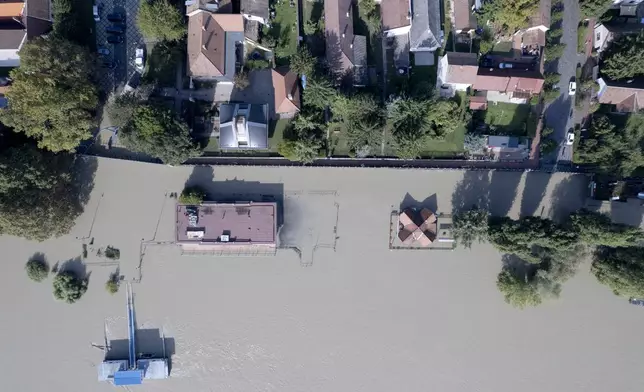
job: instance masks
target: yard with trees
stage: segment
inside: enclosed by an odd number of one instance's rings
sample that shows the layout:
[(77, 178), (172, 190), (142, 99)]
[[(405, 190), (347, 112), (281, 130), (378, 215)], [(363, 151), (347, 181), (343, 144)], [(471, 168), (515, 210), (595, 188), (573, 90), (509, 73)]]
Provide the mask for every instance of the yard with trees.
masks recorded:
[(152, 104), (142, 103), (137, 106), (128, 124), (121, 130), (120, 135), (123, 144), (130, 150), (143, 153), (159, 159), (164, 163), (172, 165), (178, 165), (193, 157), (201, 155), (201, 151), (191, 137), (187, 125), (169, 110)]
[(527, 27), (529, 18), (533, 16), (538, 9), (539, 3), (531, 0), (492, 0), (494, 1), (485, 2), (478, 17), (481, 22), (480, 25), (485, 26), (487, 21), (491, 21), (496, 28), (507, 33), (512, 34), (518, 30)]
[(640, 168), (644, 166), (644, 155), (643, 151), (644, 139), (644, 114), (630, 114), (626, 120), (621, 116), (595, 115), (592, 120), (588, 135), (579, 142), (576, 155), (577, 163), (594, 165), (597, 172), (604, 173), (611, 173), (618, 176), (631, 176)]

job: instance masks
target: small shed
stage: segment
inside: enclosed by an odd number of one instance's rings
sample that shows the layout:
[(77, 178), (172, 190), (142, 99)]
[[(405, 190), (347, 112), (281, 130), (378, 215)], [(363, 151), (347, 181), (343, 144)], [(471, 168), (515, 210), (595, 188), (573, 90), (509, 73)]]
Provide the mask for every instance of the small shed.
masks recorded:
[(470, 110), (486, 110), (487, 108), (487, 98), (483, 96), (471, 96), (470, 98), (470, 102), (469, 104)]

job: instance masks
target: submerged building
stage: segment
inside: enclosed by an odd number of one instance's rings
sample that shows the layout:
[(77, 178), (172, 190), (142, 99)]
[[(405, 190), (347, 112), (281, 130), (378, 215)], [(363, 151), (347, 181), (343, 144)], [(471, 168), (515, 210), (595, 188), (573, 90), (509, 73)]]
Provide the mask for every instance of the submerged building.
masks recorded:
[(416, 209), (414, 208), (406, 208), (401, 212), (393, 211), (391, 215), (390, 230), (390, 249), (454, 249), (455, 242), (452, 233), (452, 219), (450, 215), (440, 214), (436, 214), (427, 208)]
[(206, 202), (200, 205), (178, 205), (176, 213), (176, 242), (182, 249), (183, 253), (209, 253), (227, 255), (233, 255), (274, 254), (277, 246), (277, 202), (240, 202), (228, 203)]
[[(128, 323), (128, 359), (122, 359), (104, 360), (98, 367), (98, 381), (109, 381), (117, 386), (138, 385), (143, 383), (143, 380), (160, 379), (164, 379), (169, 377), (169, 367), (167, 358), (165, 356), (165, 341), (163, 338), (163, 356), (160, 358), (155, 358), (149, 354), (137, 354), (136, 335), (136, 330), (134, 316), (133, 297), (129, 284), (126, 291), (127, 295)], [(109, 351), (110, 345), (106, 337), (105, 348), (106, 356)]]

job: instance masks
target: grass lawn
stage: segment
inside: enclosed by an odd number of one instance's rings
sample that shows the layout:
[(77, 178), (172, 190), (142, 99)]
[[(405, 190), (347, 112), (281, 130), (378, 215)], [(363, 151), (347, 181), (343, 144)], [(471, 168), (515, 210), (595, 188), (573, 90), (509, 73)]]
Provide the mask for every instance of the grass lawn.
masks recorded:
[(491, 52), (493, 54), (510, 54), (512, 51), (512, 42), (508, 41), (502, 41), (495, 44)]
[(219, 139), (215, 137), (210, 137), (207, 144), (204, 148), (204, 152), (212, 152), (216, 153), (220, 152), (219, 147), (219, 142), (218, 144)]
[(280, 3), (274, 2), (276, 17), (271, 22), (271, 26), (267, 33), (275, 39), (277, 45), (274, 51), (276, 63), (279, 66), (288, 64), (289, 57), (297, 52), (297, 42), (298, 38), (297, 31), (297, 6), (291, 8), (290, 2), (286, 0), (282, 0)]
[[(417, 92), (422, 92), (429, 96), (433, 92), (436, 82), (437, 72), (437, 68), (434, 64), (434, 66), (412, 66), (410, 77), (410, 88), (413, 92), (415, 88), (421, 90)], [(411, 64), (414, 64), (413, 59), (413, 53), (412, 55)]]
[(439, 140), (427, 139), (426, 146), (422, 154), (422, 158), (445, 158), (457, 156), (462, 154), (464, 150), (464, 136), (466, 132), (466, 126), (461, 126), (443, 140)]
[(527, 121), (531, 110), (529, 104), (512, 104), (500, 102), (496, 104), (490, 103), (485, 114), (485, 123), (498, 129), (496, 133), (501, 134), (517, 136), (527, 136)]
[(277, 148), (279, 144), (283, 139), (285, 130), (286, 130), (290, 122), (290, 119), (281, 119), (276, 121), (274, 120), (270, 122), (269, 129), (269, 150), (272, 152), (277, 152)]
[(322, 0), (303, 0), (303, 20), (304, 30), (301, 35), (305, 36), (307, 46), (313, 55), (317, 57), (324, 57), (325, 51), (325, 47), (324, 34), (323, 30), (317, 29), (315, 31), (307, 30), (307, 21), (311, 25), (320, 27), (319, 23), (322, 22), (324, 11), (324, 4)]

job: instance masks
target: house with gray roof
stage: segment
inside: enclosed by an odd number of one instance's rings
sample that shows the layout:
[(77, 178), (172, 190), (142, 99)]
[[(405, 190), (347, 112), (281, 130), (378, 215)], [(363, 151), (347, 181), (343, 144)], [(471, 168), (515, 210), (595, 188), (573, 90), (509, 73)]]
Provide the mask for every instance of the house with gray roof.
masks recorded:
[(367, 80), (367, 36), (354, 35), (353, 22), (353, 0), (324, 0), (326, 59), (329, 67), (340, 83), (350, 82), (354, 85), (359, 86), (365, 85)]
[(440, 0), (411, 0), (411, 10), (412, 20), (410, 32), (410, 51), (414, 53), (415, 65), (434, 65), (434, 61), (435, 51), (441, 47), (444, 39), (444, 33), (442, 29), (441, 6)]
[(267, 104), (227, 103), (229, 104), (221, 104), (219, 108), (219, 145), (222, 150), (243, 150), (264, 149), (268, 149), (268, 128), (269, 110)]
[(245, 19), (255, 21), (266, 25), (269, 21), (269, 4), (268, 0), (240, 0), (240, 11)]

